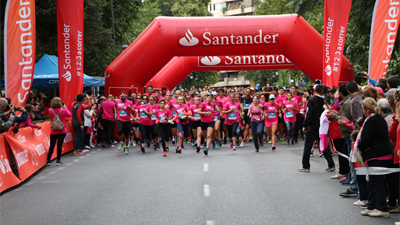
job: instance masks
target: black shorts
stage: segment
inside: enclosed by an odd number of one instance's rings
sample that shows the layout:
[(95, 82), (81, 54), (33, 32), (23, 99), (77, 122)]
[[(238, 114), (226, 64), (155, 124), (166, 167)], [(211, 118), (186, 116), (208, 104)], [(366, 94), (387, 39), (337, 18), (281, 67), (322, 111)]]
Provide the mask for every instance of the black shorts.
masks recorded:
[(284, 123), (284, 120), (283, 115), (282, 117), (278, 117), (278, 123)]
[(138, 123), (131, 123), (131, 130), (134, 131), (139, 131), (139, 127)]
[(196, 128), (201, 127), (201, 121), (192, 121), (192, 129), (198, 129)]
[(118, 131), (118, 135), (122, 135), (123, 134), (126, 136), (124, 137), (129, 137), (129, 135), (131, 128), (131, 122), (129, 121), (125, 122), (118, 120), (117, 121)]
[(245, 122), (246, 125), (250, 125), (251, 118), (247, 116), (247, 113), (246, 113), (243, 119), (244, 123), (242, 123), (243, 126)]
[(202, 131), (206, 131), (208, 127), (214, 128), (215, 124), (215, 122), (206, 123), (202, 122), (201, 121), (201, 125)]
[(176, 128), (177, 126), (176, 122), (174, 121), (172, 125), (171, 123), (171, 128)]

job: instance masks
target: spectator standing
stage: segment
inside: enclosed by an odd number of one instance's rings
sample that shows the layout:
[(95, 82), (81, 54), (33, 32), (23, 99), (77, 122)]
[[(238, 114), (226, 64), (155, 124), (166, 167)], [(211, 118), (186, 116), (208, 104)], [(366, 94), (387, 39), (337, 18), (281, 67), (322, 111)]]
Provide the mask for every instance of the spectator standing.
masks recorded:
[(65, 117), (71, 117), (71, 113), (70, 112), (66, 107), (65, 105), (62, 105), (61, 100), (59, 97), (54, 97), (51, 102), (51, 108), (47, 110), (49, 111), (46, 113), (50, 116), (51, 120), (51, 124), (52, 124), (56, 114), (57, 115), (58, 115), (61, 121), (63, 122), (64, 126), (62, 130), (56, 130), (51, 128), (50, 133), (50, 145), (48, 154), (47, 159), (47, 166), (50, 166), (50, 161), (56, 144), (57, 142), (57, 156), (56, 165), (58, 166), (62, 164), (61, 158), (62, 148), (63, 142), (67, 133), (67, 129), (65, 123)]
[(73, 106), (72, 110), (73, 110), (72, 114), (73, 122), (73, 128), (75, 133), (74, 146), (75, 151), (74, 152), (75, 155), (83, 155), (86, 153), (82, 152), (84, 146), (83, 146), (85, 134), (84, 133), (84, 108), (82, 103), (85, 99), (83, 98), (85, 98), (83, 94), (79, 94), (76, 98), (76, 101)]
[(113, 134), (114, 120), (114, 114), (115, 104), (113, 100), (115, 98), (111, 95), (109, 95), (108, 99), (101, 104), (102, 112), (103, 132), (103, 147), (108, 147), (113, 146), (112, 140), (113, 140), (112, 136), (114, 133)]
[[(15, 118), (16, 117), (12, 114), (8, 117), (9, 116), (4, 116), (4, 114), (9, 114), (9, 112), (5, 112), (5, 109), (6, 111), (8, 105), (8, 101), (4, 98), (0, 98), (0, 115), (1, 113), (0, 120), (0, 133), (2, 133), (9, 130), (14, 124)], [(10, 109), (11, 112), (14, 112), (14, 106), (11, 106)]]

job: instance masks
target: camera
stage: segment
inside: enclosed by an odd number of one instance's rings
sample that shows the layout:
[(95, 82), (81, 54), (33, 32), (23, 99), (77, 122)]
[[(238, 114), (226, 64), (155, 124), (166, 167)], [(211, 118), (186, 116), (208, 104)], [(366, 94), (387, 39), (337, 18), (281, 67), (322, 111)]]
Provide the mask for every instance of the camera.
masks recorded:
[(65, 103), (63, 100), (61, 103), (64, 107)]
[(360, 71), (358, 73), (358, 77), (363, 77), (364, 75), (364, 73)]

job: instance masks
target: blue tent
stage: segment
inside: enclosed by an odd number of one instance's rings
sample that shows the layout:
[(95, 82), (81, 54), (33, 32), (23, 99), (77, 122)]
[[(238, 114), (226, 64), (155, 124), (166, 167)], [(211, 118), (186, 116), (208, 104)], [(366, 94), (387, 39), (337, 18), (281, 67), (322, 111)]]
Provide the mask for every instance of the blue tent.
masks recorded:
[[(34, 78), (33, 79), (32, 89), (59, 89), (58, 66), (58, 56), (44, 54), (40, 60), (35, 64)], [(91, 77), (85, 74), (84, 75), (84, 87), (104, 87), (104, 79), (100, 79)], [(0, 83), (0, 89), (5, 87), (4, 79)]]

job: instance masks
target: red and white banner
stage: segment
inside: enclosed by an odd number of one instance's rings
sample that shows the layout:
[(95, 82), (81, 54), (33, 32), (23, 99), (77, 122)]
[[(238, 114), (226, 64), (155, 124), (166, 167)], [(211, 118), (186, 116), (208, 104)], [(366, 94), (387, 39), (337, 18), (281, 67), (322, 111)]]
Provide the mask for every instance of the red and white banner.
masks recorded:
[(63, 99), (68, 106), (73, 102), (76, 95), (80, 94), (83, 90), (84, 60), (84, 0), (57, 0), (57, 29), (58, 45), (59, 91), (61, 99)]
[(369, 54), (368, 73), (370, 77), (377, 81), (381, 78), (385, 78), (393, 50), (399, 26), (400, 20), (400, 0), (376, 0), (373, 15), (371, 27), (370, 40)]
[(242, 56), (210, 56), (198, 57), (198, 67), (219, 67), (224, 66), (239, 67), (248, 66), (263, 67), (283, 65), (293, 65), (291, 61), (283, 55), (247, 55)]
[(12, 103), (18, 107), (25, 105), (32, 85), (34, 71), (36, 52), (36, 33), (35, 0), (8, 0), (5, 13), (4, 40), (4, 55), (5, 59), (4, 64), (6, 97), (12, 99)]
[(344, 49), (350, 10), (352, 2), (351, 0), (325, 0), (324, 17), (324, 25), (323, 58), (323, 81), (324, 85), (332, 87), (340, 85), (339, 84), (343, 51)]
[(17, 176), (14, 173), (11, 168), (10, 161), (10, 155), (8, 146), (3, 135), (1, 133), (0, 135), (0, 193), (7, 189), (16, 185), (20, 183), (21, 182)]

